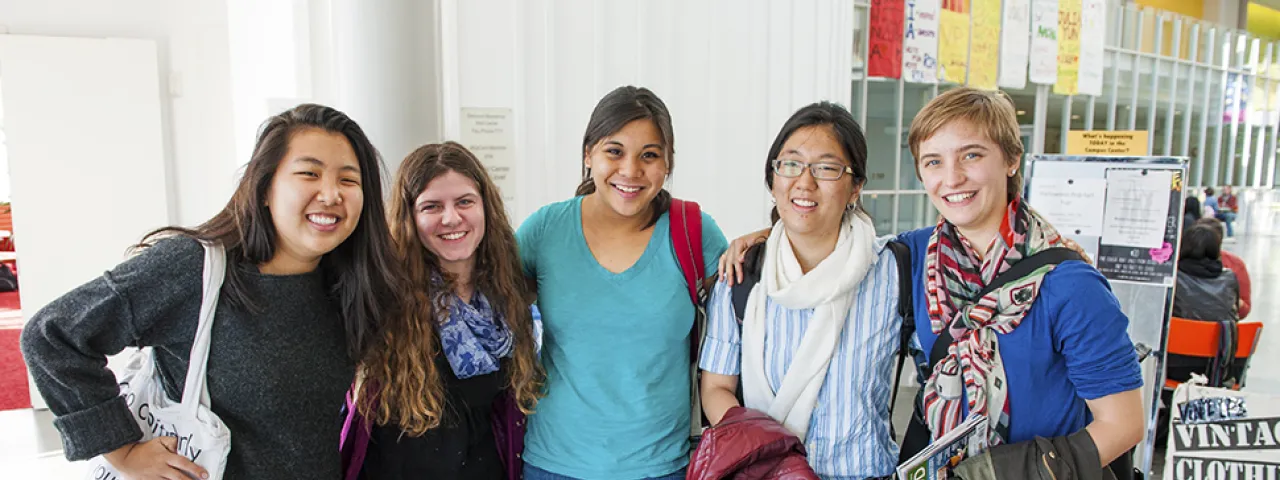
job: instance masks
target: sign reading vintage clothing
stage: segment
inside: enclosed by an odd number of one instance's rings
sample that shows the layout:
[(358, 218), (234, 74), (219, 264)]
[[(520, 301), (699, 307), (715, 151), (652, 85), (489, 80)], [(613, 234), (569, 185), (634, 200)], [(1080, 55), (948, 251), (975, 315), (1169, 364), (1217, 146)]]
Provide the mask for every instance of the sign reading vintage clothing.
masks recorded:
[(1164, 480), (1219, 480), (1280, 479), (1280, 396), (1195, 385), (1190, 382), (1178, 386), (1173, 394), (1164, 475)]

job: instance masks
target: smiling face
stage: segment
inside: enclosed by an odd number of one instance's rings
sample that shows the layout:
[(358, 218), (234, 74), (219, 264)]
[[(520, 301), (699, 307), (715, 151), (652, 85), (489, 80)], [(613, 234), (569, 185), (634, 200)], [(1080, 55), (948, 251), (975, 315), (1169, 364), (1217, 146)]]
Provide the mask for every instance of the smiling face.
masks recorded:
[[(836, 236), (847, 207), (855, 203), (860, 189), (854, 186), (853, 174), (845, 173), (835, 180), (823, 180), (814, 178), (810, 168), (803, 168), (798, 177), (790, 178), (778, 173), (773, 174), (772, 194), (780, 217), (789, 236), (794, 237), (826, 238)], [(783, 163), (798, 162), (805, 164), (824, 164), (833, 169), (842, 169), (851, 165), (830, 126), (818, 125), (800, 128), (790, 135), (784, 143), (777, 160)]]
[[(1009, 162), (998, 145), (976, 127), (973, 122), (960, 118), (945, 124), (930, 137), (920, 142), (918, 148), (918, 170), (930, 200), (943, 217), (957, 227), (964, 236), (975, 242), (987, 241), (997, 236), (1009, 202), (1008, 181), (1017, 167)], [(975, 243), (974, 247), (983, 250), (987, 247)]]
[(621, 217), (630, 218), (647, 214), (652, 201), (662, 189), (669, 168), (667, 148), (660, 132), (652, 120), (642, 119), (629, 122), (618, 131), (603, 138), (584, 152), (584, 161), (597, 188), (592, 195), (597, 196), (600, 202)]
[(451, 170), (432, 180), (418, 196), (414, 205), (414, 217), (419, 239), (424, 247), (437, 257), (442, 268), (461, 278), (468, 278), (475, 265), (475, 252), (485, 234), (485, 210), (482, 197), (475, 182), (459, 172)]
[(358, 224), (363, 208), (362, 176), (356, 154), (344, 135), (316, 128), (307, 128), (296, 131), (291, 137), (287, 151), (277, 168), (266, 196), (266, 202), (276, 234), (274, 256), (266, 265), (284, 267), (284, 271), (306, 271), (314, 269), (322, 256), (333, 250), (349, 237)]

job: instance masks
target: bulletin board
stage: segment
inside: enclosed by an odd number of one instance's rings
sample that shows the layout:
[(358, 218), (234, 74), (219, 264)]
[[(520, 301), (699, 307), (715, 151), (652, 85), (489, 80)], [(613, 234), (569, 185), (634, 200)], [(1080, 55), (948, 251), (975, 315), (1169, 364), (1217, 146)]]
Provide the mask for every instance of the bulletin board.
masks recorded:
[(1141, 354), (1150, 349), (1151, 354), (1142, 360), (1143, 396), (1146, 416), (1145, 437), (1136, 450), (1135, 466), (1145, 472), (1151, 471), (1157, 415), (1164, 378), (1165, 348), (1172, 309), (1182, 218), (1187, 161), (1184, 157), (1029, 155), (1024, 189), (1028, 204), (1048, 220), (1060, 233), (1081, 245), (1088, 254), (1094, 266), (1107, 278), (1129, 321), (1129, 334)]

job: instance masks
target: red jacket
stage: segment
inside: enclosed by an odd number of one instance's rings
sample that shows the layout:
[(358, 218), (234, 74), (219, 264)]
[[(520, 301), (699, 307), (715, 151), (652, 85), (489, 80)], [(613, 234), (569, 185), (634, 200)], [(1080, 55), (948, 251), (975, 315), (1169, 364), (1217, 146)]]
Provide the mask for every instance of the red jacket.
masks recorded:
[(732, 407), (718, 425), (705, 431), (699, 444), (691, 459), (687, 475), (687, 480), (750, 479), (817, 480), (820, 479), (807, 463), (803, 442), (779, 423), (764, 413), (739, 407)]
[(1238, 212), (1238, 198), (1233, 194), (1223, 194), (1218, 197), (1220, 208), (1225, 211), (1234, 212)]
[(1247, 270), (1241, 258), (1224, 250), (1220, 250), (1220, 258), (1224, 267), (1230, 269), (1236, 275), (1240, 289), (1240, 297), (1243, 304), (1239, 307), (1238, 315), (1240, 320), (1244, 320), (1251, 311), (1251, 281)]

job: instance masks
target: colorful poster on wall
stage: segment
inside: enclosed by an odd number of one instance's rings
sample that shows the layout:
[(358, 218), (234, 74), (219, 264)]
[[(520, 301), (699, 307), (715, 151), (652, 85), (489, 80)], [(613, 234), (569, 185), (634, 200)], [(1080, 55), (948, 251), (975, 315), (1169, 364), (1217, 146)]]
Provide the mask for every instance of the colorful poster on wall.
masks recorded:
[(1223, 112), (1222, 123), (1226, 124), (1237, 123), (1241, 123), (1246, 119), (1248, 100), (1250, 96), (1250, 84), (1242, 75), (1235, 73), (1228, 73), (1228, 77), (1223, 96)]
[(1080, 94), (1095, 96), (1102, 96), (1107, 17), (1106, 16), (1106, 0), (1083, 0), (1081, 14), (1079, 69), (1078, 89)]
[(997, 83), (999, 68), (999, 60), (1002, 0), (972, 0), (972, 23), (968, 85), (976, 88), (993, 90), (997, 88)]
[(967, 79), (969, 45), (970, 45), (969, 0), (942, 0), (942, 8), (940, 13), (939, 44), (940, 71), (939, 76), (940, 80), (953, 83), (964, 84)]
[(940, 5), (939, 0), (905, 0), (905, 30), (903, 34), (903, 77), (907, 82), (933, 84), (937, 83), (938, 75), (939, 13)]
[(1055, 94), (1066, 95), (1075, 95), (1078, 91), (1080, 56), (1080, 44), (1082, 0), (1059, 0), (1058, 68), (1058, 78), (1053, 90)]
[(1001, 31), (1000, 58), (998, 86), (1003, 88), (1016, 89), (1025, 89), (1027, 75), (1030, 31), (1030, 0), (1004, 0), (1003, 27)]
[(1058, 53), (1057, 41), (1059, 20), (1057, 0), (1032, 0), (1029, 66), (1029, 80), (1033, 83), (1051, 85), (1057, 81)]
[(902, 54), (903, 42), (904, 3), (900, 0), (872, 0), (869, 20), (870, 24), (870, 33), (868, 73), (870, 77), (900, 78), (903, 66)]

